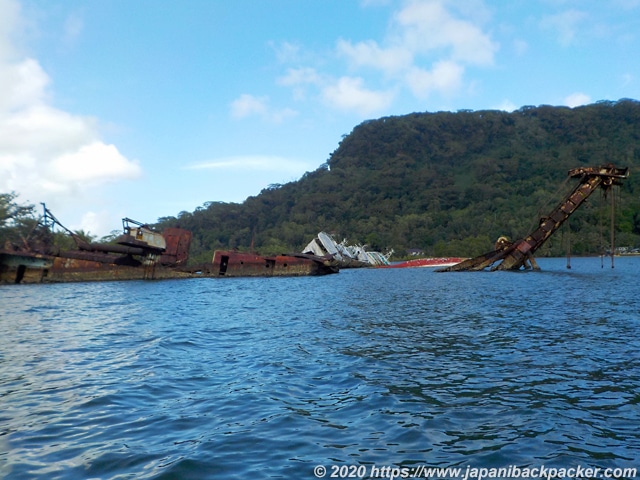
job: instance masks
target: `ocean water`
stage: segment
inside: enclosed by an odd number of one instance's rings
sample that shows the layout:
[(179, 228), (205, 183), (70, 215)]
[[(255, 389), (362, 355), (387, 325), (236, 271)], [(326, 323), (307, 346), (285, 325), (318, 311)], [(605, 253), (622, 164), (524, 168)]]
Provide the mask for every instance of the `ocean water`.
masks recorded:
[(326, 478), (385, 478), (381, 465), (408, 469), (404, 473), (426, 477), (420, 466), (474, 468), (597, 467), (631, 479), (630, 468), (640, 468), (640, 258), (617, 258), (613, 269), (609, 259), (573, 258), (570, 271), (564, 259), (539, 259), (542, 272), (498, 272), (436, 273), (430, 269), (345, 270), (337, 275), (305, 278), (209, 279), (6, 286), (0, 288), (0, 477), (10, 479), (78, 479), (261, 478), (314, 479), (325, 473)]

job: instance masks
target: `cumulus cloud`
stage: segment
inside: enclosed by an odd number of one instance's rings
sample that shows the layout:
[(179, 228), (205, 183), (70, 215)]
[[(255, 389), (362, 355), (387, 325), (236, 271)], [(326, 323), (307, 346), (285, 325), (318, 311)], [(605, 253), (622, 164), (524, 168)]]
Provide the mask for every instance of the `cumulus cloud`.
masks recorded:
[(307, 87), (312, 86), (321, 86), (324, 82), (323, 76), (318, 73), (314, 68), (306, 67), (302, 67), (300, 68), (291, 68), (287, 70), (286, 74), (280, 77), (276, 80), (277, 84), (287, 87), (292, 87), (293, 97), (296, 101), (301, 101), (307, 98)]
[(288, 63), (300, 61), (303, 55), (303, 51), (301, 45), (288, 42), (277, 43), (273, 42), (269, 42), (270, 47), (274, 50), (276, 57), (280, 63)]
[[(0, 191), (8, 192), (15, 191), (24, 199), (32, 202), (43, 201), (57, 205), (70, 201), (78, 203), (96, 187), (111, 182), (139, 177), (142, 171), (140, 165), (122, 155), (114, 145), (104, 143), (100, 138), (97, 120), (56, 109), (52, 104), (49, 88), (51, 80), (36, 59), (20, 55), (13, 39), (16, 25), (20, 25), (20, 15), (19, 4), (13, 0), (0, 0), (0, 108)], [(74, 30), (79, 33), (78, 26)]]
[(393, 15), (392, 30), (385, 41), (386, 46), (382, 47), (377, 42), (370, 40), (354, 43), (341, 39), (336, 44), (338, 54), (348, 59), (351, 67), (372, 67), (390, 73), (400, 72), (413, 67), (421, 56), (436, 56), (441, 59), (476, 65), (492, 65), (498, 45), (472, 21), (462, 18), (456, 18), (445, 6), (442, 0), (415, 0), (409, 2)]
[(269, 104), (269, 99), (267, 96), (259, 97), (248, 94), (243, 94), (232, 102), (230, 108), (232, 117), (236, 119), (241, 119), (254, 116), (257, 116), (274, 123), (279, 123), (286, 119), (297, 115), (296, 111), (288, 108), (282, 109), (272, 109)]
[(49, 78), (36, 60), (28, 58), (19, 61), (13, 62), (7, 59), (0, 59), (0, 88), (3, 93), (0, 97), (0, 113), (4, 116), (10, 113), (15, 113), (34, 105), (38, 105), (44, 103), (46, 99), (46, 88), (49, 83)]
[(303, 84), (320, 84), (322, 81), (322, 77), (315, 69), (308, 67), (302, 67), (304, 68), (288, 69), (286, 74), (278, 79), (278, 83), (285, 86), (291, 86)]
[(368, 89), (364, 87), (364, 82), (362, 78), (342, 77), (332, 84), (325, 87), (322, 92), (325, 102), (337, 109), (355, 111), (362, 115), (367, 115), (381, 110), (389, 106), (393, 99), (393, 93), (385, 91), (376, 91)]
[(57, 156), (49, 166), (50, 178), (57, 179), (62, 183), (66, 180), (78, 182), (89, 186), (112, 180), (138, 178), (140, 171), (139, 166), (125, 158), (114, 145), (107, 145), (99, 141), (95, 141), (81, 146), (74, 151)]
[(264, 115), (267, 111), (267, 105), (268, 97), (259, 97), (248, 94), (243, 94), (231, 103), (231, 115), (235, 118), (242, 118), (258, 114), (259, 115)]
[(427, 97), (431, 92), (436, 91), (446, 94), (451, 94), (459, 90), (463, 82), (462, 78), (464, 71), (462, 66), (452, 61), (443, 61), (437, 62), (431, 71), (418, 68), (414, 68), (407, 72), (406, 78), (407, 84), (415, 96), (421, 98)]
[(451, 60), (478, 65), (492, 65), (498, 47), (481, 29), (470, 20), (454, 17), (441, 1), (434, 0), (428, 1), (417, 0), (411, 2), (395, 15), (395, 21), (400, 30), (400, 37), (403, 46), (418, 54), (442, 52)]
[(509, 100), (504, 100), (502, 103), (495, 107), (495, 109), (502, 111), (508, 112), (512, 112), (518, 109), (518, 108), (514, 103)]
[(370, 40), (354, 44), (341, 38), (337, 43), (337, 50), (339, 55), (347, 59), (352, 67), (356, 68), (361, 67), (371, 67), (392, 74), (399, 72), (411, 66), (413, 62), (413, 52), (401, 45), (391, 46), (387, 48), (382, 48), (375, 41)]
[(14, 55), (16, 50), (11, 38), (11, 37), (15, 32), (17, 26), (21, 22), (19, 5), (16, 1), (10, 0), (0, 0), (0, 61), (4, 61)]
[[(378, 113), (389, 107), (400, 91), (407, 90), (416, 98), (423, 99), (433, 94), (451, 96), (464, 88), (464, 77), (467, 67), (486, 67), (494, 65), (494, 58), (499, 46), (482, 29), (480, 24), (488, 15), (481, 2), (470, 1), (461, 4), (439, 0), (408, 0), (393, 14), (387, 34), (381, 41), (368, 39), (356, 42), (342, 38), (337, 40), (334, 51), (336, 58), (345, 62), (349, 75), (339, 76), (319, 73), (316, 68), (298, 66), (279, 79), (279, 85), (291, 87), (295, 100), (307, 98), (307, 92), (316, 88), (324, 102), (334, 108), (363, 115)], [(370, 76), (379, 72), (380, 78)]]
[(570, 95), (564, 99), (564, 104), (572, 108), (575, 107), (591, 103), (591, 98), (586, 94), (579, 92), (577, 92)]

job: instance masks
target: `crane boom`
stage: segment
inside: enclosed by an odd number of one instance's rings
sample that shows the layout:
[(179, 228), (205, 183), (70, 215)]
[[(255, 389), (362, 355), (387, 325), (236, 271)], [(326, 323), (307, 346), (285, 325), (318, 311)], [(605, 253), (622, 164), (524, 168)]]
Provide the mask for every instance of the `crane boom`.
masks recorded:
[(502, 242), (495, 250), (479, 256), (436, 271), (440, 272), (461, 271), (477, 271), (482, 270), (496, 263), (490, 270), (516, 270), (531, 267), (538, 269), (537, 265), (533, 257), (534, 252), (543, 245), (546, 241), (577, 209), (597, 188), (602, 188), (607, 192), (613, 185), (621, 185), (621, 180), (627, 178), (629, 174), (629, 168), (618, 168), (611, 164), (595, 167), (580, 167), (569, 171), (569, 177), (581, 179), (577, 186), (559, 204), (549, 215), (541, 218), (538, 228), (526, 237), (512, 243)]

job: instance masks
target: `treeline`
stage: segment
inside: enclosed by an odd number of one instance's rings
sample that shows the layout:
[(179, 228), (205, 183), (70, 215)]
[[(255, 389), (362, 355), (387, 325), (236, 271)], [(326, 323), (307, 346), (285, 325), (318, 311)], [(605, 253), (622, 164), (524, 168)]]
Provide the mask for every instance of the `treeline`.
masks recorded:
[[(630, 167), (632, 173), (616, 197), (616, 245), (640, 247), (640, 176), (636, 173), (640, 164), (640, 102), (626, 99), (615, 102), (603, 102), (576, 108), (544, 106), (522, 108), (511, 113), (499, 111), (473, 111), (418, 113), (363, 122), (341, 141), (326, 163), (294, 182), (272, 186), (241, 204), (210, 202), (192, 212), (181, 212), (178, 216), (160, 218), (156, 227), (181, 226), (194, 232), (192, 256), (204, 261), (215, 248), (253, 249), (263, 253), (299, 251), (321, 230), (333, 233), (337, 239), (366, 244), (376, 250), (394, 249), (399, 257), (411, 249), (419, 249), (430, 255), (476, 255), (490, 250), (495, 240), (502, 234), (514, 239), (527, 235), (536, 225), (539, 217), (550, 212), (575, 184), (566, 182), (568, 170), (581, 166), (594, 166), (607, 163)], [(569, 224), (551, 239), (540, 254), (562, 255), (571, 238), (571, 251), (576, 254), (596, 254), (609, 247), (609, 201), (595, 193), (571, 218)]]
[[(22, 204), (17, 201), (18, 194), (14, 192), (0, 194), (0, 249), (11, 250), (35, 250), (42, 253), (50, 253), (55, 251), (72, 249), (76, 247), (76, 243), (68, 233), (60, 230), (54, 231), (45, 224), (42, 214), (36, 210), (36, 206), (32, 204)], [(81, 230), (74, 232), (82, 241), (89, 242), (93, 241), (95, 237)], [(106, 242), (113, 240), (115, 236), (111, 235), (101, 239)]]
[[(320, 231), (328, 231), (340, 240), (364, 244), (378, 251), (394, 250), (398, 259), (414, 248), (435, 256), (451, 255), (474, 256), (490, 250), (499, 235), (517, 240), (534, 230), (540, 217), (548, 213), (576, 184), (566, 176), (571, 168), (609, 163), (630, 167), (631, 175), (615, 195), (616, 246), (640, 247), (640, 102), (626, 99), (573, 108), (545, 106), (522, 108), (511, 113), (499, 111), (471, 111), (419, 113), (367, 121), (355, 127), (349, 135), (344, 136), (326, 163), (297, 181), (281, 185), (273, 185), (241, 203), (208, 202), (194, 211), (158, 219), (156, 228), (179, 226), (193, 231), (191, 262), (209, 261), (215, 248), (251, 250), (267, 254), (299, 251)], [(573, 254), (597, 254), (609, 248), (610, 200), (594, 193), (537, 255), (562, 255), (570, 245)], [(13, 193), (0, 198), (0, 235), (18, 241), (33, 229), (33, 215), (28, 206), (15, 205)]]

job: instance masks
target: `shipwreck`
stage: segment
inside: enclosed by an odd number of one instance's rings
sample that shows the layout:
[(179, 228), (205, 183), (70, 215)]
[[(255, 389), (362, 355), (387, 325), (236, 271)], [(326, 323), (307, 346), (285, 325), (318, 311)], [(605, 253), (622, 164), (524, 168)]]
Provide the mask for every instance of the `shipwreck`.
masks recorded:
[(68, 233), (75, 242), (76, 249), (60, 250), (47, 241), (26, 239), (22, 245), (6, 244), (0, 247), (0, 284), (52, 283), (67, 282), (121, 280), (148, 280), (207, 277), (284, 276), (304, 276), (334, 274), (339, 271), (330, 258), (304, 254), (266, 256), (244, 252), (218, 250), (214, 252), (211, 262), (194, 265), (188, 264), (192, 233), (182, 228), (167, 228), (158, 233), (147, 225), (128, 218), (123, 219), (123, 233), (112, 243), (99, 243), (87, 242), (60, 223), (44, 205), (44, 215), (40, 222), (50, 233), (56, 225)]
[[(488, 268), (492, 271), (501, 270), (516, 270), (527, 269), (540, 270), (533, 255), (562, 225), (583, 203), (593, 192), (600, 188), (607, 193), (614, 187), (622, 185), (622, 180), (629, 176), (629, 168), (619, 168), (611, 164), (594, 167), (582, 167), (573, 169), (568, 172), (569, 177), (580, 179), (575, 187), (555, 208), (550, 214), (539, 219), (539, 225), (534, 231), (524, 238), (511, 242), (505, 237), (501, 237), (496, 241), (495, 250), (450, 266), (437, 269), (437, 272), (472, 271), (481, 271)], [(613, 259), (613, 224), (611, 234), (611, 254)]]
[(346, 239), (338, 243), (329, 233), (323, 232), (319, 232), (317, 236), (307, 244), (302, 253), (332, 259), (334, 265), (340, 268), (353, 268), (379, 266), (386, 266), (390, 265), (389, 259), (394, 252), (391, 250), (385, 254), (375, 251), (368, 251), (364, 245), (356, 244), (349, 245)]

